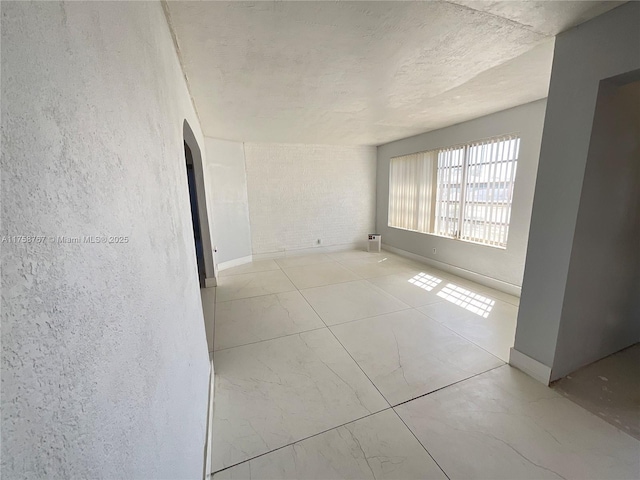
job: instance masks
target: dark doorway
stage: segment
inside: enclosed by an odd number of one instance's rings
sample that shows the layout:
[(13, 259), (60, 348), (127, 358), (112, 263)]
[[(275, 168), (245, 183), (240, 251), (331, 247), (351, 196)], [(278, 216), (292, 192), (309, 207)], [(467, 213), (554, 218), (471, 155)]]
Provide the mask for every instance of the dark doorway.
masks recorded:
[(184, 145), (188, 183), (191, 211), (191, 216), (194, 235), (194, 239), (197, 262), (198, 274), (201, 287), (205, 287), (205, 280), (206, 276), (203, 249), (202, 233), (200, 223), (200, 216), (198, 204), (196, 185), (196, 180), (192, 152), (185, 141)]

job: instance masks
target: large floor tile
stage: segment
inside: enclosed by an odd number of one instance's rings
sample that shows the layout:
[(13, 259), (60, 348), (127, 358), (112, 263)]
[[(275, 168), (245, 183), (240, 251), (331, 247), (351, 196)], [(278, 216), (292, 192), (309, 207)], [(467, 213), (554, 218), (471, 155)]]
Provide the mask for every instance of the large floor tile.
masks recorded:
[(438, 293), (443, 301), (418, 308), (418, 310), (449, 328), (465, 338), (507, 362), (509, 357), (509, 351), (514, 343), (518, 307), (498, 300), (494, 300), (481, 293), (469, 293), (469, 290), (460, 288), (454, 290), (445, 285)]
[(299, 255), (285, 256), (287, 257), (275, 259), (275, 262), (282, 268), (295, 267), (309, 265), (313, 265), (321, 263), (332, 262), (333, 260), (330, 256), (322, 253), (316, 253), (318, 254)]
[(213, 469), (216, 471), (310, 436), (387, 408), (387, 403), (327, 328), (215, 352), (215, 369), (216, 373), (213, 456)]
[(220, 271), (219, 276), (223, 277), (233, 275), (252, 273), (275, 270), (279, 270), (280, 268), (277, 263), (273, 260), (257, 260), (246, 264), (235, 267), (230, 268)]
[(446, 479), (445, 475), (404, 424), (391, 409), (387, 410), (296, 443), (214, 475), (215, 480), (256, 478), (277, 480), (284, 479), (296, 480), (361, 479)]
[(332, 325), (392, 312), (410, 308), (407, 305), (364, 280), (301, 290), (302, 294), (327, 325)]
[(220, 277), (218, 283), (216, 301), (220, 302), (237, 299), (297, 290), (291, 282), (281, 270), (270, 271)]
[(503, 364), (499, 359), (488, 353), (415, 310), (412, 309), (338, 325), (331, 328), (340, 341), (388, 401), (393, 405), (433, 391)]
[(413, 307), (417, 307), (428, 304), (442, 301), (442, 298), (436, 295), (443, 283), (443, 278), (434, 273), (430, 270), (426, 270), (368, 279), (371, 283), (394, 296)]
[(395, 274), (409, 274), (414, 275), (419, 272), (414, 266), (402, 261), (388, 258), (381, 258), (377, 259), (355, 260), (354, 261), (342, 262), (344, 266), (362, 278), (372, 278)]
[(298, 291), (276, 294), (216, 303), (216, 326), (215, 349), (217, 350), (269, 339), (324, 327), (326, 326)]
[(343, 263), (344, 262), (363, 260), (372, 260), (389, 259), (398, 260), (403, 257), (384, 251), (378, 252), (369, 252), (366, 250), (349, 250), (339, 252), (329, 253), (328, 255), (336, 261)]
[(640, 442), (622, 432), (517, 370), (504, 366), (421, 398), (399, 406), (396, 410), (451, 479), (559, 479), (637, 479), (640, 473), (639, 456)]
[(315, 264), (293, 267), (283, 268), (284, 271), (298, 289), (309, 288), (319, 286), (346, 282), (359, 279), (357, 275), (336, 262), (331, 261)]

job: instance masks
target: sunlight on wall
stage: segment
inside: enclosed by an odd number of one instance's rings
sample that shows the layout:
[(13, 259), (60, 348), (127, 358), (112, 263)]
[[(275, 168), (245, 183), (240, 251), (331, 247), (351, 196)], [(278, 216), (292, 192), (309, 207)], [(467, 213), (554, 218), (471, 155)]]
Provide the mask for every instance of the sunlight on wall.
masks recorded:
[(441, 291), (437, 293), (438, 296), (450, 302), (467, 310), (484, 318), (488, 317), (495, 303), (495, 301), (482, 295), (463, 288), (449, 282)]

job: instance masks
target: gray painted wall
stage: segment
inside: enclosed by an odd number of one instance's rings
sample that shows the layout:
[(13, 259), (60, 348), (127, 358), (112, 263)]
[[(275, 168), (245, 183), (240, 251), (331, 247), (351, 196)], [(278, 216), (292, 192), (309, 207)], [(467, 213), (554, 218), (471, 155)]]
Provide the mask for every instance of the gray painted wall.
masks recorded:
[(247, 186), (244, 151), (243, 143), (215, 139), (206, 137), (205, 142), (207, 154), (206, 171), (208, 204), (213, 206), (210, 216), (211, 222), (215, 222), (214, 237), (214, 243), (217, 249), (216, 258), (218, 263), (222, 263), (252, 255)]
[[(377, 197), (377, 231), (382, 234), (383, 243), (422, 256), (520, 287), (522, 280), (530, 218), (545, 110), (545, 99), (528, 104), (449, 127), (393, 142), (378, 147)], [(389, 166), (390, 158), (402, 155), (435, 149), (500, 135), (509, 133), (519, 133), (521, 137), (520, 153), (513, 201), (511, 225), (506, 249), (500, 249), (437, 236), (388, 227)], [(437, 254), (433, 254), (433, 248), (437, 249)]]
[[(44, 243), (2, 243), (2, 478), (201, 478), (203, 466), (209, 363), (199, 292), (182, 137), (183, 119), (187, 119), (203, 147), (201, 135), (160, 2), (2, 2), (2, 235), (44, 235)], [(128, 235), (128, 244), (60, 244), (48, 236)]]
[(640, 2), (630, 2), (562, 34), (557, 37), (540, 158), (523, 286), (516, 333), (515, 346), (517, 350), (549, 367), (553, 366), (578, 213), (593, 124), (598, 89), (601, 80), (635, 70), (640, 69)]
[(602, 82), (597, 103), (571, 256), (552, 377), (559, 378), (583, 366), (640, 341), (640, 315), (633, 311), (640, 294), (637, 279), (640, 256), (640, 82), (635, 82), (624, 87), (618, 87), (610, 82)]

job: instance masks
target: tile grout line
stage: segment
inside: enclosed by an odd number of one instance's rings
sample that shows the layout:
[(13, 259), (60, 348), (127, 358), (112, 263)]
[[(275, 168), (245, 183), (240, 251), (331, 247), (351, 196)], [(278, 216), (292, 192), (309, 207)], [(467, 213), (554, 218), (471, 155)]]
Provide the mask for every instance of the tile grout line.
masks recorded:
[[(505, 365), (504, 361), (457, 333), (447, 327), (446, 328), (457, 336), (477, 347), (501, 361), (503, 364), (460, 380), (427, 393), (394, 405), (390, 407), (396, 415), (442, 472), (446, 478), (450, 480), (450, 478), (446, 472), (402, 418), (394, 408), (417, 399), (427, 396), (449, 387), (473, 378)], [(381, 395), (387, 403), (391, 405), (388, 399), (386, 398), (375, 384), (338, 338), (329, 325), (327, 325), (319, 314), (313, 307), (302, 293), (300, 292), (310, 306), (327, 326), (328, 329), (360, 369), (365, 376)], [(382, 289), (366, 278), (363, 278), (364, 281), (378, 290), (382, 291), (406, 305), (406, 303), (392, 294)], [(408, 309), (398, 310), (403, 311), (411, 309), (442, 326), (442, 324), (436, 320), (421, 312), (417, 308), (409, 305)], [(370, 318), (374, 318), (374, 316), (342, 323), (336, 325), (340, 325)], [(375, 315), (381, 316), (386, 314)]]
[[(424, 270), (431, 271), (431, 274), (439, 276), (443, 280), (460, 284), (467, 282), (473, 283), (475, 285), (479, 286), (478, 291), (485, 294), (490, 295), (492, 290), (509, 295), (509, 294), (478, 283), (436, 268), (429, 265), (414, 261), (414, 263), (418, 263), (421, 267), (428, 267), (426, 268), (417, 268), (414, 270)], [(365, 280), (370, 281), (373, 279), (393, 276), (397, 275), (401, 275), (404, 273), (399, 272), (393, 273), (365, 278)], [(507, 300), (501, 299), (496, 296), (493, 301), (498, 301), (519, 308), (519, 303), (517, 304)], [(413, 265), (406, 263), (409, 269), (414, 269)], [(336, 260), (338, 263), (342, 263), (340, 261)], [(348, 268), (346, 264), (344, 268)], [(457, 280), (463, 280), (461, 282)]]
[[(302, 292), (298, 290), (298, 291), (303, 299), (309, 306), (320, 320), (323, 322), (324, 326), (287, 334), (255, 341), (218, 349), (213, 351), (221, 351), (243, 346), (252, 345), (260, 343), (279, 339), (295, 335), (303, 334), (309, 332), (319, 330), (326, 328), (331, 329), (335, 327), (369, 319), (401, 312), (414, 309), (413, 307), (407, 306), (407, 308), (396, 310), (390, 312), (377, 314), (366, 317), (350, 320), (334, 324), (328, 325), (310, 304)], [(280, 295), (278, 294), (269, 294), (263, 296), (274, 295)], [(292, 293), (290, 292), (280, 292), (283, 293)], [(253, 299), (258, 297), (249, 297)], [(240, 300), (247, 300), (245, 299), (237, 299)], [(417, 312), (423, 315), (422, 312)], [(434, 320), (429, 317), (430, 320)]]
[(502, 364), (488, 369), (482, 372), (477, 373), (465, 378), (459, 380), (452, 383), (438, 388), (429, 392), (417, 396), (401, 402), (392, 406), (391, 408), (395, 408), (406, 404), (415, 400), (417, 400), (458, 384), (472, 379), (478, 376), (483, 375), (496, 369), (508, 366), (508, 364), (504, 363)]
[[(273, 272), (278, 270), (282, 270), (281, 269), (278, 265), (278, 268), (273, 268), (265, 270), (261, 270), (245, 272), (241, 273), (231, 273), (223, 274), (219, 275), (219, 278), (224, 278), (250, 274), (261, 273)], [(223, 272), (225, 271), (227, 270), (223, 270)]]
[(250, 345), (254, 345), (265, 342), (276, 340), (306, 333), (321, 330), (329, 327), (325, 326), (321, 326), (319, 327), (292, 333), (290, 333), (271, 338), (264, 339), (228, 347), (220, 348), (213, 351), (219, 352), (241, 347), (249, 346)]
[[(389, 401), (371, 379), (364, 370), (361, 365), (357, 362), (331, 329), (327, 324), (327, 327), (336, 340), (342, 347), (357, 366), (385, 401), (389, 405), (391, 409), (402, 422), (410, 433), (413, 435), (421, 446), (442, 472), (448, 480), (451, 479), (423, 444), (394, 409)], [(305, 300), (314, 311), (316, 310), (313, 307), (305, 297)], [(316, 311), (316, 313), (324, 323), (324, 321)]]
[[(276, 295), (282, 293), (286, 293), (294, 291), (301, 291), (301, 290), (286, 273), (282, 267), (278, 269), (284, 274), (295, 289), (296, 290), (288, 290), (280, 292), (275, 292), (231, 299), (221, 301), (217, 303), (223, 303), (233, 301), (266, 296), (271, 295)], [(356, 279), (347, 280), (329, 284), (305, 287), (302, 290), (314, 288), (319, 288), (327, 286), (365, 280), (367, 280), (356, 273), (349, 270), (349, 272), (357, 277)], [(232, 275), (228, 275), (225, 277), (231, 277), (243, 275), (249, 275), (279, 271), (276, 269), (258, 272), (254, 272)], [(332, 263), (333, 262), (324, 262), (325, 263)], [(300, 267), (307, 266), (304, 265)]]
[(420, 440), (413, 431), (406, 423), (404, 420), (393, 407), (391, 408), (396, 415), (405, 426), (426, 452), (442, 472), (446, 478), (450, 480), (450, 478), (443, 468)]
[(475, 342), (450, 328), (444, 322), (440, 322), (436, 319), (417, 309), (422, 307), (413, 307), (417, 312), (425, 316), (429, 319), (437, 323), (445, 328), (462, 339), (468, 342), (487, 353), (494, 357), (504, 364), (508, 364), (509, 362), (504, 360)]
[(422, 395), (405, 401), (391, 407), (391, 408), (397, 416), (407, 428), (420, 444), (440, 469), (446, 477), (450, 480), (450, 478), (446, 472), (431, 453), (430, 453), (426, 447), (396, 410), (397, 407), (427, 396), (447, 388), (466, 381), (476, 377), (477, 376), (485, 374), (495, 369), (504, 367), (505, 364), (492, 368), (480, 373), (476, 374), (464, 379), (458, 381)]
[[(262, 294), (246, 297), (242, 297), (233, 299), (225, 300), (217, 302), (219, 304), (231, 302), (236, 301), (245, 300), (262, 297), (273, 295), (277, 295), (297, 291), (297, 287), (296, 290), (287, 290), (275, 293), (270, 293)], [(257, 272), (260, 273), (262, 272)]]
[[(371, 279), (363, 279), (368, 283), (375, 288), (382, 291), (408, 306), (408, 309), (398, 310), (396, 312), (404, 311), (411, 309), (442, 326), (460, 338), (468, 342), (494, 357), (505, 364), (509, 363), (478, 344), (462, 335), (436, 319), (419, 310), (421, 308), (429, 305), (433, 305), (448, 301), (445, 299), (440, 299), (435, 302), (417, 306), (412, 306), (408, 304), (402, 299), (383, 289), (371, 281)], [(375, 317), (387, 314), (379, 314), (374, 316), (362, 318), (362, 319), (353, 320), (334, 325), (335, 326)], [(383, 278), (381, 277), (371, 277), (374, 278)], [(395, 313), (395, 312), (389, 312), (388, 314)], [(390, 276), (397, 274), (387, 275)], [(516, 308), (520, 308), (517, 305)]]
[[(493, 290), (513, 296), (512, 295), (478, 283), (436, 268), (427, 264), (423, 264), (414, 260), (410, 261), (418, 264), (422, 267), (428, 267), (425, 269), (436, 270), (437, 274), (443, 278), (455, 282), (459, 279), (465, 282), (471, 282), (480, 287), (478, 291), (491, 295), (491, 290)], [(277, 262), (278, 258), (272, 259), (276, 264), (277, 268), (257, 271), (255, 272), (235, 273), (224, 275), (219, 275), (219, 277), (226, 277), (257, 273), (265, 273), (279, 270), (283, 271), (283, 268), (292, 268), (290, 267), (281, 267)], [(332, 258), (332, 261), (320, 262), (321, 263), (328, 263), (335, 262), (355, 274), (360, 276), (353, 271), (345, 264), (351, 261), (359, 261), (357, 260), (351, 260), (349, 261)], [(370, 279), (387, 277), (402, 274), (399, 272), (394, 273), (388, 273), (383, 275), (371, 277), (361, 277), (363, 280), (370, 281)], [(495, 297), (496, 300), (515, 307), (519, 309), (519, 303), (514, 303), (508, 300), (502, 299)], [(408, 267), (413, 268), (413, 265), (409, 262), (407, 258), (401, 256), (396, 260), (402, 263), (405, 263)], [(425, 270), (422, 268), (417, 268), (417, 270)], [(319, 263), (308, 264), (309, 265), (315, 265)], [(444, 275), (439, 275), (441, 271)], [(232, 300), (224, 300), (228, 302)], [(298, 265), (301, 266), (308, 266), (306, 265)], [(247, 298), (254, 298), (252, 297), (244, 297)], [(331, 255), (326, 253), (325, 253), (325, 255)], [(294, 256), (289, 258), (295, 258)], [(263, 261), (262, 259), (257, 261)], [(236, 266), (231, 268), (237, 268)]]
[[(269, 296), (294, 292), (298, 292), (305, 301), (325, 326), (293, 333), (282, 335), (276, 337), (264, 339), (253, 342), (245, 343), (219, 349), (214, 349), (214, 352), (227, 350), (238, 347), (257, 344), (263, 342), (270, 341), (303, 333), (319, 330), (326, 328), (330, 329), (335, 326), (346, 324), (358, 321), (408, 310), (415, 308), (393, 295), (368, 281), (365, 277), (354, 280), (323, 285), (316, 287), (310, 287), (299, 289), (282, 268), (279, 268), (296, 289), (289, 291), (259, 295), (215, 302), (214, 305), (236, 301), (240, 301)], [(355, 319), (330, 325), (328, 325), (315, 309), (304, 295), (303, 290), (309, 290), (313, 288), (321, 288), (351, 282), (367, 282), (370, 286), (381, 291), (407, 307), (393, 311)], [(275, 269), (268, 272), (277, 271)], [(262, 272), (252, 272), (255, 273), (264, 273)]]
[[(403, 300), (397, 296), (385, 290), (371, 281), (371, 279), (380, 278), (397, 275), (402, 275), (400, 274), (391, 274), (378, 277), (362, 278), (365, 281), (375, 288), (382, 291), (386, 294), (391, 296), (402, 303), (408, 305), (409, 309), (415, 310), (420, 314), (425, 316), (431, 320), (437, 323), (464, 340), (470, 343), (496, 358), (507, 365), (509, 363), (475, 342), (450, 328), (443, 322), (441, 322), (425, 313), (420, 311), (419, 308), (448, 301), (443, 298), (439, 299), (435, 302), (423, 304), (425, 305), (413, 306), (408, 304)], [(518, 310), (520, 305), (514, 305), (509, 302), (496, 298), (495, 301), (499, 301), (508, 305), (515, 306)], [(342, 323), (348, 323), (359, 320), (363, 320), (367, 318), (373, 318), (373, 316)], [(386, 314), (374, 315), (377, 316), (384, 315)], [(485, 294), (489, 292), (481, 292)]]
[[(393, 405), (386, 398), (338, 338), (329, 326), (309, 302), (300, 289), (291, 279), (280, 265), (276, 263), (279, 268), (291, 283), (295, 289), (290, 291), (297, 291), (322, 322), (326, 326), (310, 330), (285, 335), (271, 339), (268, 339), (218, 350), (217, 351), (227, 350), (233, 348), (274, 340), (312, 331), (321, 330), (326, 327), (345, 351), (389, 406), (389, 407), (342, 424), (303, 438), (261, 454), (242, 461), (216, 471), (212, 471), (211, 476), (276, 451), (296, 444), (303, 441), (328, 432), (388, 410), (391, 409), (415, 438), (446, 477), (447, 479), (451, 479), (440, 465), (394, 408), (427, 396), (457, 384), (471, 379), (507, 365), (502, 359), (488, 351), (424, 313), (418, 310), (419, 307), (413, 307), (407, 304), (397, 297), (375, 285), (369, 279), (362, 277), (354, 272), (350, 272), (359, 277), (359, 279), (349, 281), (364, 281), (394, 298), (409, 307), (396, 312), (409, 310), (413, 309), (418, 313), (446, 328), (454, 334), (500, 360), (503, 364), (442, 387), (427, 393)], [(385, 315), (395, 312), (389, 312), (359, 319), (352, 320), (333, 325), (331, 326), (336, 326)], [(219, 303), (271, 295), (276, 295), (289, 292), (281, 292), (229, 300)], [(305, 288), (306, 289), (315, 288), (332, 285), (337, 285), (348, 282), (339, 282), (331, 284)], [(334, 262), (339, 264), (348, 270), (349, 269), (336, 259), (332, 259)], [(278, 271), (276, 269), (266, 271)], [(214, 301), (214, 309), (217, 302)], [(213, 298), (217, 299), (217, 295)]]
[[(212, 475), (234, 467), (243, 463), (249, 462), (254, 459), (287, 447), (330, 431), (371, 416), (392, 409), (390, 404), (365, 373), (365, 376), (378, 392), (388, 405), (388, 407), (378, 411), (325, 430), (321, 432), (308, 436), (264, 453), (242, 461), (217, 471), (212, 472)], [(325, 328), (331, 332), (331, 333), (345, 351), (358, 367), (362, 370), (361, 368), (331, 330), (327, 324), (304, 296), (301, 291), (282, 268), (280, 269), (283, 273), (296, 289), (296, 290), (313, 311), (323, 323), (326, 326), (313, 330), (320, 330)], [(298, 335), (306, 332), (299, 332), (286, 336)]]
[[(452, 329), (443, 322), (441, 322), (425, 313), (420, 311), (419, 308), (447, 301), (444, 298), (436, 302), (426, 304), (415, 307), (405, 303), (403, 300), (373, 283), (370, 278), (363, 277), (358, 280), (352, 280), (345, 282), (332, 283), (315, 287), (298, 288), (284, 270), (283, 268), (278, 265), (280, 270), (287, 278), (296, 290), (275, 293), (271, 293), (216, 302), (213, 304), (223, 303), (280, 294), (296, 291), (301, 295), (314, 312), (331, 332), (333, 335), (332, 327), (389, 314), (412, 309), (423, 315), (442, 326), (460, 338), (470, 343), (504, 363), (509, 364), (504, 360), (475, 342)], [(357, 281), (364, 281), (374, 288), (379, 290), (407, 306), (408, 307), (403, 309), (356, 319), (329, 325), (324, 320), (310, 303), (301, 290), (308, 290), (312, 288), (319, 288)], [(214, 351), (220, 351), (241, 346), (250, 345), (298, 334), (321, 329), (322, 327), (317, 328), (257, 341), (216, 350)], [(381, 278), (386, 276), (399, 275), (397, 274), (391, 274), (380, 277), (370, 277), (373, 278)], [(334, 262), (340, 264), (340, 261), (333, 259)], [(270, 272), (278, 270), (276, 269), (267, 271)], [(503, 301), (503, 303), (512, 304)], [(253, 272), (256, 273), (264, 273), (262, 272)], [(513, 305), (517, 308), (520, 307)]]
[[(329, 329), (334, 337), (352, 359), (372, 385), (373, 385), (385, 401), (390, 405), (392, 404), (389, 401), (375, 384), (364, 370), (361, 365), (357, 362), (331, 329), (330, 327)], [(444, 470), (435, 459), (431, 453), (427, 449), (408, 426), (395, 410), (392, 405), (391, 408), (401, 421), (422, 447), (442, 472), (446, 478), (450, 480), (450, 478)]]
[[(228, 466), (216, 471), (212, 471), (211, 475), (216, 474), (229, 469), (248, 462), (274, 452), (288, 447), (328, 432), (362, 420), (389, 410), (393, 410), (407, 428), (443, 472), (447, 478), (450, 478), (423, 444), (416, 436), (411, 429), (395, 410), (395, 408), (410, 402), (427, 396), (452, 386), (472, 379), (477, 376), (485, 374), (495, 369), (504, 367), (506, 365), (501, 365), (488, 370), (471, 376), (440, 388), (430, 392), (405, 401), (395, 405), (384, 408), (380, 410), (349, 421), (314, 434), (310, 435), (276, 448)], [(386, 398), (381, 394), (383, 398), (386, 402)]]
[(391, 405), (390, 403), (378, 388), (371, 380), (351, 354), (337, 337), (335, 334), (316, 310), (302, 293), (300, 290), (298, 290), (305, 301), (314, 312), (321, 320), (329, 331), (347, 354), (358, 367), (373, 386), (389, 406), (391, 409)]
[(292, 446), (296, 444), (345, 426), (347, 425), (364, 419), (392, 409), (394, 409), (390, 406), (380, 410), (349, 421), (322, 431), (302, 438), (260, 454), (218, 470), (211, 472), (212, 475), (219, 473), (237, 466), (251, 461), (282, 449)]
[[(238, 301), (292, 292), (297, 291), (318, 317), (324, 323), (325, 327), (316, 328), (256, 341), (215, 350), (214, 352), (226, 350), (242, 346), (251, 345), (308, 332), (319, 330), (326, 327), (335, 335), (332, 330), (332, 327), (346, 324), (390, 314), (408, 310), (413, 310), (442, 326), (452, 333), (475, 346), (505, 364), (509, 363), (485, 348), (452, 329), (444, 323), (419, 310), (422, 307), (439, 303), (445, 302), (445, 299), (415, 307), (405, 303), (402, 299), (383, 289), (372, 282), (367, 278), (362, 278), (345, 282), (341, 282), (318, 286), (299, 289), (283, 269), (279, 267), (282, 272), (292, 284), (296, 290), (260, 295), (216, 302), (214, 304), (234, 301)], [(364, 281), (374, 288), (379, 290), (407, 306), (407, 308), (356, 319), (329, 325), (324, 320), (306, 298), (302, 290), (308, 290), (312, 288), (318, 288), (352, 282), (357, 281)], [(341, 263), (335, 259), (334, 262)], [(277, 271), (275, 269), (268, 271)], [(387, 276), (398, 275), (392, 274)], [(371, 277), (374, 278), (382, 278), (380, 277)]]
[[(407, 306), (406, 308), (355, 319), (328, 325), (317, 312), (309, 303), (302, 291), (298, 290), (302, 297), (319, 319), (323, 322), (324, 326), (303, 330), (297, 332), (289, 333), (270, 338), (263, 339), (222, 348), (215, 349), (214, 352), (229, 350), (235, 348), (266, 342), (319, 330), (326, 328), (330, 330), (334, 327), (371, 319), (387, 315), (414, 310), (421, 315), (436, 323), (436, 324), (445, 328), (456, 336), (489, 354), (504, 364), (507, 364), (504, 360), (477, 344), (433, 318), (422, 312), (416, 307)], [(236, 300), (240, 301), (272, 295), (279, 295), (283, 293), (292, 293), (291, 292), (282, 292), (275, 294), (262, 295), (258, 297), (250, 297)], [(226, 303), (227, 301), (218, 303)]]
[[(392, 408), (388, 401), (382, 396), (389, 406), (389, 407), (373, 413), (364, 416), (359, 418), (328, 429), (323, 431), (298, 440), (278, 448), (269, 451), (242, 461), (230, 466), (224, 468), (220, 470), (211, 472), (212, 476), (218, 473), (244, 463), (249, 462), (252, 460), (295, 444), (302, 441), (341, 427), (348, 424), (368, 417), (387, 410), (392, 409)], [(315, 330), (321, 330), (322, 328), (326, 328), (331, 331), (326, 323), (322, 318), (309, 303), (300, 290), (293, 282), (283, 269), (279, 268), (283, 273), (296, 289), (296, 290), (323, 323), (326, 326)], [(305, 332), (300, 332), (292, 335), (298, 335)], [(340, 346), (344, 349), (344, 346)]]

